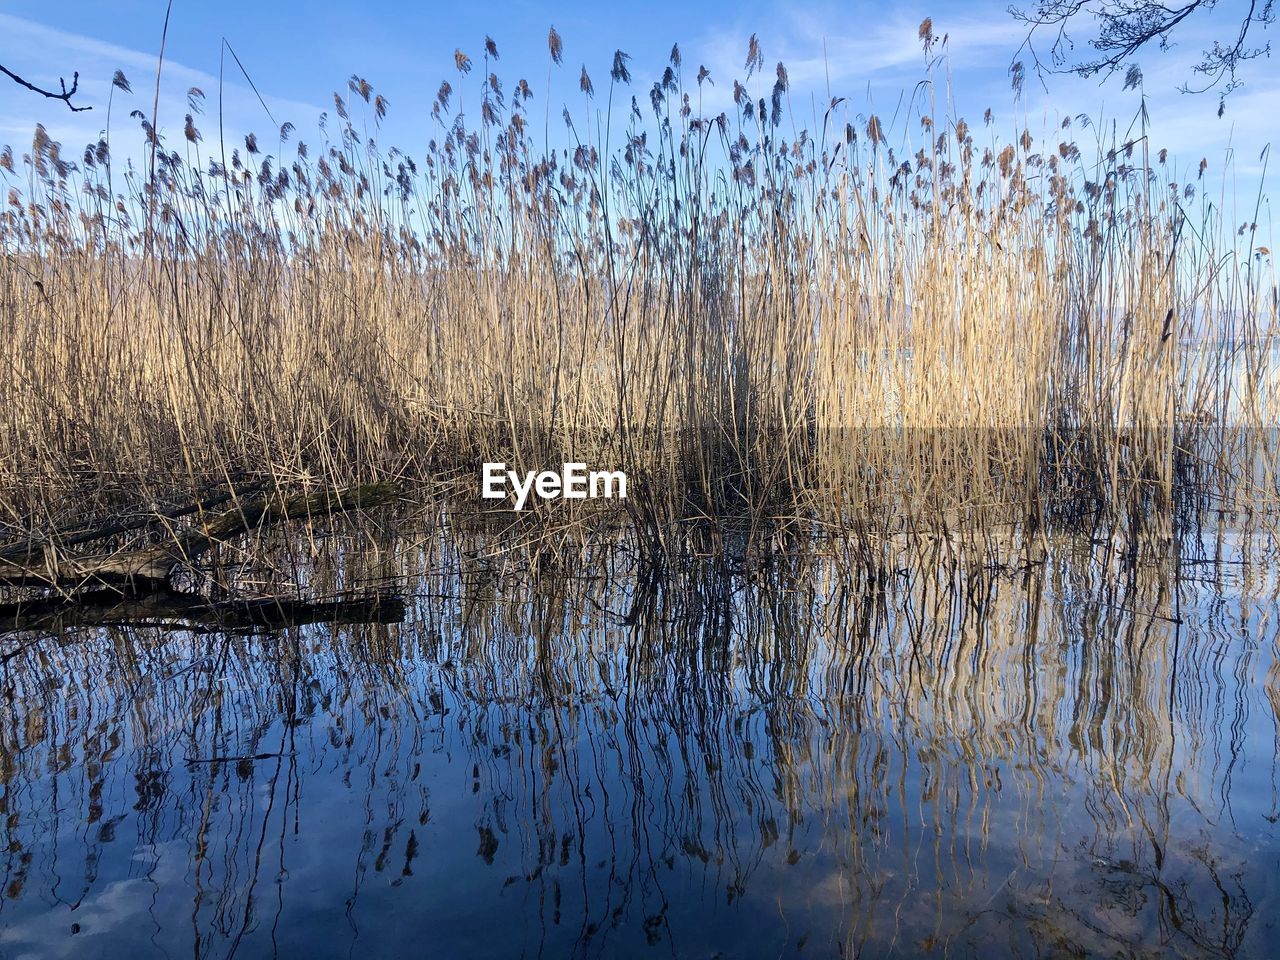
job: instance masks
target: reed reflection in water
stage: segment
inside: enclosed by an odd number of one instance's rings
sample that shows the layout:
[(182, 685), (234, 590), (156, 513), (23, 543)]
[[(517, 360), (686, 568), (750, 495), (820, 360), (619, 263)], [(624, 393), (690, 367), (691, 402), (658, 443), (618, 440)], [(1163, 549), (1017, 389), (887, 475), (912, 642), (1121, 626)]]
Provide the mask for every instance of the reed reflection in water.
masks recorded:
[(1, 955), (10, 956), (767, 956), (1008, 955), (1265, 956), (1275, 941), (1280, 895), (1275, 584), (1243, 547), (1227, 562), (1188, 562), (1115, 570), (1064, 551), (1030, 572), (907, 565), (883, 582), (861, 583), (833, 557), (790, 558), (749, 574), (709, 560), (656, 576), (629, 566), (624, 551), (535, 573), (506, 568), (481, 543), (442, 536), (361, 559), (348, 549), (335, 571), (312, 571), (336, 588), (377, 577), (409, 601), (399, 623), (212, 624), (184, 619), (12, 631), (3, 640)]

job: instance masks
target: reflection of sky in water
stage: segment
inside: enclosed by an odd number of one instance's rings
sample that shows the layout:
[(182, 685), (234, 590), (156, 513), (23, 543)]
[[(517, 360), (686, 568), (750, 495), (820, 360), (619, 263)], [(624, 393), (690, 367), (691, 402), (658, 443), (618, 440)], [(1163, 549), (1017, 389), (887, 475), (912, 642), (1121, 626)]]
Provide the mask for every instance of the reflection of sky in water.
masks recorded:
[[(1226, 398), (1225, 424), (1236, 426), (1247, 426), (1255, 423), (1269, 429), (1280, 427), (1280, 344), (1272, 342), (1251, 347), (1242, 342), (1232, 345), (1214, 342), (1183, 345), (1181, 353), (1183, 391), (1180, 400), (1185, 413), (1192, 413), (1204, 404), (1196, 401), (1201, 389), (1205, 397), (1220, 394)], [(1216, 413), (1211, 410), (1199, 410), (1203, 413)], [(1217, 389), (1226, 384), (1227, 390)]]
[(1276, 622), (1269, 556), (1247, 565), (1185, 565), (1176, 602), (1168, 575), (1142, 567), (1131, 584), (1063, 562), (1038, 577), (998, 574), (948, 594), (937, 577), (901, 578), (880, 603), (822, 565), (749, 588), (710, 569), (689, 570), (678, 591), (644, 594), (628, 576), (545, 578), (534, 586), (442, 548), (404, 625), (309, 626), (261, 636), (112, 627), (34, 644), (6, 662), (3, 749), (5, 837), (0, 953), (7, 956), (492, 956), (722, 956), (1063, 953), (1211, 956), (1266, 956), (1280, 899), (1280, 832), (1276, 820)]

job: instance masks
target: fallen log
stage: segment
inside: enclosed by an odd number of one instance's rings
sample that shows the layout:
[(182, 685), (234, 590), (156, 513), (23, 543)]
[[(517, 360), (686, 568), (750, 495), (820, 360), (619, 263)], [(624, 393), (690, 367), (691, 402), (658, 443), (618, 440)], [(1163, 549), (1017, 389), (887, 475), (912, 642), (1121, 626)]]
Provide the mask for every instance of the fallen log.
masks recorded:
[[(225, 632), (261, 632), (311, 624), (402, 623), (407, 607), (400, 595), (382, 593), (323, 601), (312, 601), (283, 598), (261, 598), (214, 601), (201, 596), (164, 590), (124, 597), (116, 590), (100, 590), (69, 597), (50, 597), (0, 605), (0, 636), (33, 632), (48, 635), (61, 635), (74, 628), (123, 627), (145, 627), (166, 630)], [(7, 662), (23, 650), (25, 646), (1, 655), (0, 663)]]
[[(166, 586), (172, 573), (218, 544), (282, 521), (317, 518), (354, 509), (373, 507), (392, 498), (399, 488), (393, 483), (375, 483), (349, 488), (288, 495), (278, 492), (241, 497), (231, 494), (234, 507), (210, 517), (202, 517), (184, 530), (170, 530), (160, 543), (83, 556), (66, 553), (64, 545), (50, 542), (17, 546), (0, 552), (0, 585), (18, 586), (71, 587), (107, 586), (137, 591), (153, 590)], [(121, 524), (112, 522), (99, 529), (79, 532), (74, 538), (76, 544), (89, 543), (121, 534)], [(176, 515), (203, 511), (186, 509)]]
[(87, 527), (80, 522), (58, 527), (51, 531), (43, 531), (24, 542), (0, 548), (0, 563), (27, 564), (38, 564), (42, 562), (47, 549), (53, 547), (64, 550), (76, 546), (139, 531), (160, 525), (165, 525), (193, 514), (202, 514), (231, 501), (259, 495), (265, 487), (261, 482), (242, 488), (219, 492), (194, 503), (173, 508), (136, 511), (131, 514)]

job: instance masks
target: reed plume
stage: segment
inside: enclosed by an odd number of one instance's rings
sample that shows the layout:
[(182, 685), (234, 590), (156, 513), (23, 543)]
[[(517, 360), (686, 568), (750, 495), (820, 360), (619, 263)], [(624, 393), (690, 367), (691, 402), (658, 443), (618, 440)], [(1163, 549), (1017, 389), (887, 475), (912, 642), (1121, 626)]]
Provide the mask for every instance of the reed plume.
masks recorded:
[[(496, 72), (471, 79), (472, 59), (460, 49), (433, 102), (434, 139), (419, 157), (376, 143), (389, 101), (355, 76), (314, 150), (285, 131), (224, 151), (201, 138), (197, 97), (177, 145), (158, 132), (154, 175), (116, 160), (105, 137), (73, 160), (40, 127), (28, 153), (3, 153), (9, 203), (0, 218), (0, 409), (0, 499), (4, 521), (20, 528), (66, 505), (150, 496), (249, 471), (292, 482), (465, 475), (490, 458), (543, 466), (574, 458), (630, 470), (637, 479), (629, 516), (658, 530), (688, 516), (806, 516), (832, 524), (866, 541), (975, 523), (1011, 522), (1033, 532), (1058, 522), (1177, 528), (1182, 504), (1264, 507), (1275, 504), (1276, 282), (1269, 255), (1253, 255), (1255, 224), (1234, 239), (1196, 183), (1179, 183), (1142, 140), (1081, 142), (1063, 127), (1045, 147), (1029, 132), (1003, 143), (989, 114), (981, 127), (925, 103), (900, 130), (836, 98), (811, 130), (783, 126), (789, 78), (780, 62), (770, 90), (760, 86), (764, 51), (753, 35), (731, 112), (703, 116), (682, 80), (677, 49), (648, 103), (592, 122), (566, 111), (566, 146), (536, 144), (527, 80), (505, 90)], [(627, 54), (613, 55), (611, 89), (632, 80)], [(553, 70), (564, 54), (554, 27), (547, 36)], [(462, 112), (469, 91), (481, 109)]]

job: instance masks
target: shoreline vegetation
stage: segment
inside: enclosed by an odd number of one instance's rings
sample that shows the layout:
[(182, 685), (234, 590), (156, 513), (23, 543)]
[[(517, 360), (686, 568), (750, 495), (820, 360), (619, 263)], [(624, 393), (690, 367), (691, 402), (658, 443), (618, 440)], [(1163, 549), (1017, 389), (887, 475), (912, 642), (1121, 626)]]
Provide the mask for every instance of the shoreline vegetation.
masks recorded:
[[(1053, 135), (1000, 141), (991, 113), (968, 120), (952, 113), (929, 24), (921, 26), (928, 70), (907, 112), (893, 122), (836, 98), (812, 116), (792, 103), (785, 65), (770, 69), (752, 36), (742, 79), (713, 78), (733, 90), (733, 107), (709, 116), (700, 105), (713, 79), (673, 52), (662, 78), (646, 89), (619, 51), (608, 78), (583, 75), (563, 116), (524, 81), (501, 80), (493, 40), (473, 59), (461, 52), (435, 99), (429, 150), (413, 157), (378, 142), (388, 102), (357, 76), (307, 143), (291, 126), (225, 146), (200, 132), (221, 119), (195, 88), (182, 133), (160, 134), (135, 110), (150, 145), (140, 165), (112, 156), (109, 132), (73, 159), (39, 127), (29, 153), (0, 152), (8, 200), (0, 219), (0, 541), (64, 557), (58, 538), (142, 515), (144, 522), (110, 535), (131, 550), (209, 532), (204, 510), (168, 521), (165, 512), (249, 486), (279, 497), (330, 497), (374, 483), (479, 501), (481, 463), (501, 460), (528, 471), (581, 460), (632, 478), (624, 516), (643, 552), (670, 555), (679, 524), (735, 525), (765, 538), (793, 519), (853, 542), (873, 565), (895, 537), (1018, 529), (1025, 560), (1056, 530), (1093, 531), (1132, 556), (1165, 549), (1209, 511), (1274, 523), (1280, 381), (1276, 273), (1254, 223), (1234, 224), (1144, 136), (1069, 117)], [(523, 524), (572, 525), (592, 509), (562, 502), (532, 506)], [(551, 69), (568, 71), (559, 37), (550, 33)], [(129, 81), (117, 73), (117, 112), (128, 108)]]

